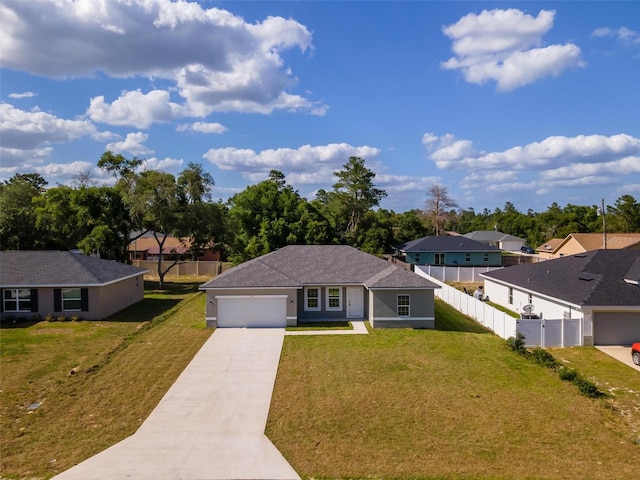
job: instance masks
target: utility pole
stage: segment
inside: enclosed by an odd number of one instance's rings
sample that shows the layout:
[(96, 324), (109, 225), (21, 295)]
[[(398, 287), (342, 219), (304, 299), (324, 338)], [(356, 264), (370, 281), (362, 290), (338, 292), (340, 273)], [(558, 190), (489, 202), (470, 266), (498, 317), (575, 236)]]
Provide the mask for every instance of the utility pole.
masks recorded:
[(601, 208), (603, 223), (603, 249), (607, 249), (606, 225), (606, 216), (604, 198), (602, 199)]

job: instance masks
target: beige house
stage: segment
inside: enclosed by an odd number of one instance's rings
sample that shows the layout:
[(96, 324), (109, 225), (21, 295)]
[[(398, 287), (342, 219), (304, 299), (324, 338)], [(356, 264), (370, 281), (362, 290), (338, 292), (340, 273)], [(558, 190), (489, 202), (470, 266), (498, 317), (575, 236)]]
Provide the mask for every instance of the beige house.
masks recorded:
[(601, 233), (573, 233), (562, 239), (554, 238), (536, 248), (541, 258), (552, 259), (602, 249), (640, 249), (640, 233), (607, 233), (605, 242), (605, 236)]
[(145, 269), (75, 253), (64, 251), (1, 251), (0, 256), (0, 296), (1, 318), (16, 317), (30, 318), (35, 316), (76, 317), (89, 320), (104, 319), (122, 309), (143, 299), (144, 295), (143, 275), (148, 271)]

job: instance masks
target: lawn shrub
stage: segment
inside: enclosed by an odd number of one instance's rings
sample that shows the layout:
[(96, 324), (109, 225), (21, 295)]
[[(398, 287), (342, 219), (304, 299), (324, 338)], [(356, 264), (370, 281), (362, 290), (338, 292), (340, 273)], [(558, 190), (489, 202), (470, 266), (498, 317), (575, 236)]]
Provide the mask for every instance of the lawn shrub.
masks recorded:
[(527, 355), (527, 350), (525, 346), (525, 335), (520, 332), (516, 332), (516, 337), (510, 337), (506, 340), (507, 344), (513, 351), (518, 353), (522, 355)]
[(506, 341), (507, 345), (515, 352), (542, 366), (556, 371), (561, 380), (570, 382), (575, 385), (582, 394), (590, 398), (599, 398), (607, 395), (600, 391), (594, 383), (582, 376), (575, 370), (561, 365), (550, 352), (540, 347), (535, 347), (529, 350), (525, 346), (525, 336), (518, 331), (515, 337), (509, 337)]
[(575, 380), (578, 376), (578, 372), (577, 372), (573, 369), (565, 367), (558, 370), (558, 374), (560, 379), (564, 381), (572, 382), (576, 381)]
[(543, 366), (548, 368), (555, 369), (559, 367), (559, 362), (555, 359), (551, 353), (544, 349), (540, 347), (535, 347), (529, 351), (529, 357), (535, 362)]

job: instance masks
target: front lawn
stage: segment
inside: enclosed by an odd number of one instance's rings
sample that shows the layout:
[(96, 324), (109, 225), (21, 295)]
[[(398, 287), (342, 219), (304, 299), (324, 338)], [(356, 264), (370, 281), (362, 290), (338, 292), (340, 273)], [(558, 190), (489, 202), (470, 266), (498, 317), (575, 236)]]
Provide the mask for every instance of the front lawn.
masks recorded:
[[(204, 294), (196, 292), (197, 284), (187, 283), (167, 284), (168, 291), (158, 291), (153, 283), (146, 282), (145, 299), (105, 321), (85, 321), (22, 323), (3, 325), (1, 332), (0, 359), (2, 366), (0, 405), (2, 415), (0, 423), (0, 478), (16, 478), (35, 479), (48, 478), (101, 451), (135, 432), (213, 331), (203, 328)], [(42, 404), (33, 411), (28, 407)]]
[[(436, 330), (374, 330), (367, 336), (334, 336), (286, 337), (266, 433), (300, 475), (306, 478), (440, 478), (455, 479), (499, 478), (504, 479), (541, 478), (555, 479), (594, 478), (634, 478), (640, 456), (640, 445), (625, 418), (609, 399), (593, 400), (582, 396), (572, 384), (562, 381), (552, 372), (528, 361), (507, 348), (504, 341), (437, 301)], [(628, 369), (626, 388), (640, 392), (640, 375), (611, 359), (611, 372)]]

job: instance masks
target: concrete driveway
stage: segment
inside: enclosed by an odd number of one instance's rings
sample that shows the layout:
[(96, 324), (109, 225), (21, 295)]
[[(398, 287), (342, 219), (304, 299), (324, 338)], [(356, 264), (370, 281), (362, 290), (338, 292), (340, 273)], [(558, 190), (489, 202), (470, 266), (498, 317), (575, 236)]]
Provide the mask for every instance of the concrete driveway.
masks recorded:
[(91, 458), (56, 476), (54, 480), (207, 480), (252, 479), (299, 480), (299, 476), (264, 434), (274, 384), (285, 333), (285, 329), (217, 329), (194, 358), (135, 434)]
[(639, 371), (640, 371), (640, 366), (633, 364), (631, 357), (631, 350), (630, 346), (597, 346), (598, 349), (610, 356), (622, 362)]

